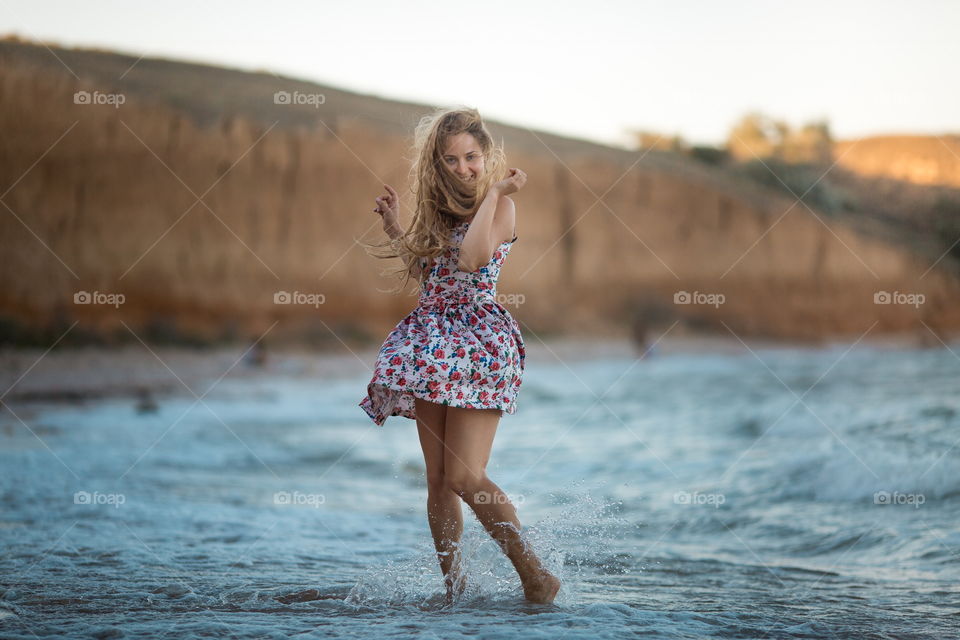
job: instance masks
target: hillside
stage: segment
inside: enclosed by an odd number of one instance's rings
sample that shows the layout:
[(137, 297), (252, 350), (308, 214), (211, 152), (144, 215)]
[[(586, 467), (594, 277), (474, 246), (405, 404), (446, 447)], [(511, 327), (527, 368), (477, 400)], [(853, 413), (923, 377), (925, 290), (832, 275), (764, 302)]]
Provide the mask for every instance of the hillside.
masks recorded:
[[(379, 274), (383, 267), (353, 242), (383, 236), (371, 204), (382, 182), (405, 185), (411, 128), (430, 106), (388, 100), (274, 75), (96, 51), (67, 49), (0, 40), (0, 127), (7, 135), (0, 156), (3, 281), (0, 306), (7, 341), (49, 340), (79, 319), (71, 339), (131, 338), (124, 324), (150, 340), (209, 340), (256, 337), (272, 326), (271, 339), (297, 339), (325, 345), (374, 341), (415, 304), (415, 298), (383, 293), (392, 284)], [(860, 335), (876, 322), (875, 332), (960, 329), (960, 287), (948, 259), (931, 270), (936, 251), (900, 242), (894, 233), (873, 233), (857, 221), (815, 214), (777, 189), (765, 189), (730, 172), (664, 152), (636, 153), (491, 121), (494, 135), (504, 140), (511, 166), (522, 166), (531, 179), (518, 196), (518, 239), (501, 278), (500, 292), (523, 294), (523, 303), (510, 309), (530, 334), (626, 334), (638, 319), (654, 330), (676, 320), (693, 329), (811, 340)], [(921, 307), (873, 304), (879, 290), (922, 293), (927, 299)], [(720, 306), (673, 304), (676, 291), (722, 292), (726, 301)], [(273, 304), (278, 290), (323, 293), (323, 304), (316, 306)], [(73, 304), (76, 291), (123, 293), (121, 306)], [(274, 103), (276, 91), (324, 94), (321, 106)], [(122, 105), (74, 103), (77, 91), (124, 96)]]

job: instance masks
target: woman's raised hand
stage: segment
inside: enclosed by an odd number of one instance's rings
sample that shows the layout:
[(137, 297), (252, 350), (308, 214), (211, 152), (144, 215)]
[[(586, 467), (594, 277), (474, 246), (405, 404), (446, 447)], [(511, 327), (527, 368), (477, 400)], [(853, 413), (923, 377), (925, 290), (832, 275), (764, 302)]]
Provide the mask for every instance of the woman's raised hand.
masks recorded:
[(500, 195), (508, 195), (517, 192), (525, 185), (527, 178), (526, 174), (521, 170), (517, 168), (510, 168), (506, 178), (496, 183), (494, 187), (499, 190)]
[(376, 207), (372, 210), (381, 216), (385, 230), (399, 228), (399, 195), (390, 185), (383, 185), (388, 194), (376, 197)]

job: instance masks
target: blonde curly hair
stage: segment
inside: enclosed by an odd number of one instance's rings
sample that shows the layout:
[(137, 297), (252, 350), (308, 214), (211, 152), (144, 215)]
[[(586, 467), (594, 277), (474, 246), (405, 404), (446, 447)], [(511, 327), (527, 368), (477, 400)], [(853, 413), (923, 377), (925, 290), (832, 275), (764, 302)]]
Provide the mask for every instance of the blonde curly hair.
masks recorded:
[[(451, 246), (450, 233), (452, 227), (475, 214), (492, 186), (506, 176), (506, 162), (502, 146), (495, 143), (478, 111), (472, 108), (462, 107), (453, 109), (441, 108), (421, 118), (415, 130), (412, 151), (413, 160), (410, 172), (411, 190), (415, 203), (412, 222), (402, 235), (377, 244), (360, 243), (370, 255), (383, 259), (399, 257), (403, 265), (382, 273), (400, 278), (400, 284), (390, 293), (398, 293), (404, 289), (416, 270)], [(479, 145), (484, 158), (484, 172), (474, 181), (464, 182), (442, 160), (449, 139), (461, 133), (471, 134)], [(427, 270), (421, 268), (418, 275), (421, 282), (427, 277)]]

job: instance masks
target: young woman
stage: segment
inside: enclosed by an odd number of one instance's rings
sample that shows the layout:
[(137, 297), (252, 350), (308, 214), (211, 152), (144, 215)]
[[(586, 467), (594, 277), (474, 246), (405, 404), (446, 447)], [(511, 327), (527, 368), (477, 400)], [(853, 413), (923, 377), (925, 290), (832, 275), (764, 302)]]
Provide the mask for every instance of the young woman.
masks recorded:
[(465, 582), (459, 547), (463, 526), (461, 499), (467, 503), (516, 568), (527, 600), (539, 603), (553, 602), (561, 582), (545, 568), (523, 535), (513, 503), (485, 473), (500, 416), (515, 413), (526, 354), (518, 323), (496, 299), (496, 286), (502, 265), (516, 238), (515, 229), (516, 205), (508, 196), (519, 191), (527, 181), (524, 172), (515, 168), (504, 170), (503, 150), (494, 143), (476, 109), (441, 110), (421, 120), (416, 130), (411, 177), (416, 204), (410, 229), (404, 230), (399, 223), (399, 195), (387, 184), (386, 194), (376, 198), (376, 211), (390, 240), (376, 247), (376, 257), (401, 257), (403, 285), (413, 276), (420, 280), (419, 305), (390, 332), (381, 349), (361, 407), (379, 427), (390, 415), (415, 419), (426, 465), (428, 518), (449, 600), (463, 592)]

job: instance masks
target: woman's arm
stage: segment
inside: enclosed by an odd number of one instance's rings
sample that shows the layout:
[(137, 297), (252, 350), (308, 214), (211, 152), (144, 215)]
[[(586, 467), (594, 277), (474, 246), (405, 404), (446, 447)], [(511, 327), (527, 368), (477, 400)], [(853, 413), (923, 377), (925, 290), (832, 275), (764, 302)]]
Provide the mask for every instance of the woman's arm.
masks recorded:
[[(377, 207), (373, 210), (380, 215), (382, 219), (384, 231), (393, 241), (402, 236), (405, 232), (399, 221), (399, 194), (390, 185), (384, 184), (387, 194), (376, 198)], [(419, 257), (414, 263), (410, 269), (411, 277), (419, 279), (421, 271)]]
[(501, 198), (500, 191), (495, 184), (488, 192), (473, 218), (461, 244), (459, 254), (458, 268), (464, 271), (475, 271), (488, 263), (496, 247), (493, 238), (494, 221), (497, 216), (497, 211), (505, 206), (501, 202), (506, 203), (509, 199), (505, 197)]
[(422, 272), (422, 270), (420, 262), (422, 258), (418, 256), (414, 261), (409, 271), (410, 271), (411, 278), (419, 280)]
[[(385, 226), (384, 231), (389, 235), (391, 239), (395, 239), (405, 234), (403, 229), (398, 223), (388, 228)], [(409, 270), (412, 278), (419, 280), (422, 270), (420, 263), (421, 258), (417, 257), (413, 263)]]
[(512, 237), (515, 227), (515, 205), (508, 195), (516, 192), (523, 187), (526, 181), (526, 174), (518, 168), (510, 168), (508, 177), (492, 186), (477, 211), (461, 244), (458, 264), (458, 268), (465, 271), (475, 271), (488, 264), (499, 245), (501, 238)]
[(391, 239), (396, 239), (404, 234), (404, 230), (398, 222), (391, 225), (384, 225), (384, 230)]

